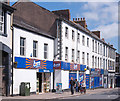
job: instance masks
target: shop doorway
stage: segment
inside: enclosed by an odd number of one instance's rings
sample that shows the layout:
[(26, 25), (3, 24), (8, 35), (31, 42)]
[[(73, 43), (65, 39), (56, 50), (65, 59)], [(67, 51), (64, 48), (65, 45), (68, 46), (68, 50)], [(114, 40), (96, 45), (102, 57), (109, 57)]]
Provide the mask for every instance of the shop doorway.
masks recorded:
[(37, 80), (38, 80), (37, 84), (37, 88), (39, 91), (38, 90), (39, 93), (42, 92), (42, 73), (37, 73)]
[(112, 78), (111, 80), (111, 84), (110, 88), (112, 88), (113, 80)]

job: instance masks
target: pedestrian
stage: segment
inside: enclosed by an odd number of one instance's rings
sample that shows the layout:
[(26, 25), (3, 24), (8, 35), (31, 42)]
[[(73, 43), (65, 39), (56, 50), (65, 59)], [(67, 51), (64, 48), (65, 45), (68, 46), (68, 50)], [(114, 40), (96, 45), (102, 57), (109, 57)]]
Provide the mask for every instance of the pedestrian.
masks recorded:
[(84, 92), (85, 95), (86, 92), (86, 87), (84, 83), (82, 83), (82, 88)]
[(77, 93), (78, 91), (78, 82), (76, 78), (75, 80), (75, 87)]
[(70, 82), (71, 88), (71, 92), (72, 96), (74, 93), (74, 89), (75, 81), (74, 81), (72, 76)]

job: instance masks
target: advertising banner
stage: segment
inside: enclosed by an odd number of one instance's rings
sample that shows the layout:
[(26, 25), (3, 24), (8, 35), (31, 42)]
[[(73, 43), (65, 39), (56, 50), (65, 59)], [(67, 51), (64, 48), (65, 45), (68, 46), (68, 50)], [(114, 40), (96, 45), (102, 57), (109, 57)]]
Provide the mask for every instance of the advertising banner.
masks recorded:
[(19, 68), (30, 69), (43, 69), (52, 70), (53, 68), (53, 62), (52, 61), (42, 60), (30, 58), (29, 58), (15, 57), (15, 62), (17, 62), (17, 67), (15, 68)]
[(79, 73), (79, 80), (78, 80), (80, 83), (81, 86), (83, 82), (84, 84), (84, 73)]
[(86, 74), (86, 89), (88, 89), (90, 84), (90, 78), (89, 74)]
[(73, 80), (77, 79), (77, 73), (69, 73), (69, 89), (71, 87), (70, 84), (71, 77), (73, 77)]
[(101, 74), (99, 84), (101, 88), (102, 85), (102, 76)]
[(94, 88), (94, 77), (91, 77), (91, 88)]
[(62, 83), (56, 83), (56, 93), (62, 93)]
[(80, 64), (78, 64), (70, 63), (70, 70), (80, 70)]
[(53, 61), (53, 69), (61, 69), (61, 61)]

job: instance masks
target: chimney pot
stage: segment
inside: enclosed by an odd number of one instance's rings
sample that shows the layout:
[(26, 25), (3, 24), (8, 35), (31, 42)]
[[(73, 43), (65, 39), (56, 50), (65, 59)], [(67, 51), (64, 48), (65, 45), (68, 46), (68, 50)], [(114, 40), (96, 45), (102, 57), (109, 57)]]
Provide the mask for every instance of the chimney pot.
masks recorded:
[(77, 17), (76, 20), (77, 22)]
[(80, 18), (78, 18), (78, 21), (80, 21)]
[(82, 19), (85, 20), (85, 17)]
[(74, 17), (73, 20), (74, 22)]
[(81, 20), (82, 22), (82, 17)]

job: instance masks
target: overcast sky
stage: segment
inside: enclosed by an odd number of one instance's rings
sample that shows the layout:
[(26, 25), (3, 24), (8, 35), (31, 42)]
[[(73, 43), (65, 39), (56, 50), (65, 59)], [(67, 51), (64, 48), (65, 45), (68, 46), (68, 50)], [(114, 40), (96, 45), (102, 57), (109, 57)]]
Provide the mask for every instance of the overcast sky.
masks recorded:
[[(70, 9), (71, 17), (71, 21), (74, 18), (79, 17), (77, 18), (85, 17), (88, 27), (88, 29), (93, 30), (97, 30), (101, 31), (101, 38), (103, 38), (104, 37), (106, 42), (114, 45), (114, 47), (118, 49), (118, 3), (117, 1), (119, 0), (100, 0), (100, 2), (96, 2), (96, 0), (90, 0), (87, 2), (89, 0), (75, 0), (72, 2), (70, 2), (74, 0), (58, 0), (56, 1), (58, 2), (53, 2), (56, 0), (44, 0), (46, 2), (42, 2), (43, 0), (33, 0), (34, 1), (42, 1), (40, 2), (34, 2), (41, 6), (51, 11), (55, 10), (66, 9)], [(47, 2), (47, 1), (54, 1), (52, 2)], [(61, 1), (67, 1), (65, 2), (59, 2)], [(86, 1), (86, 2), (82, 2), (82, 1)], [(117, 2), (112, 2), (115, 1)]]

